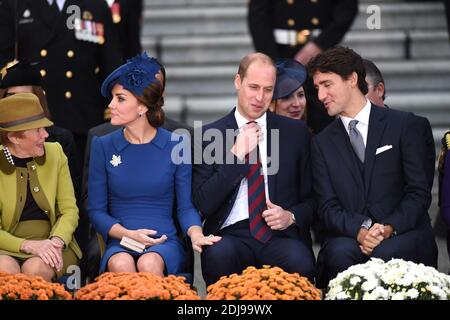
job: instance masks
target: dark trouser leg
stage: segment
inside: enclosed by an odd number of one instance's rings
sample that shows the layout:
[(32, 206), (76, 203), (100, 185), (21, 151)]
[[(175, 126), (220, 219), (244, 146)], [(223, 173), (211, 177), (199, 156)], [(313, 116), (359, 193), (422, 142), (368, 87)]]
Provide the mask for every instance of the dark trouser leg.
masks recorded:
[(277, 266), (289, 273), (298, 273), (302, 276), (307, 277), (312, 282), (314, 282), (315, 272), (315, 258), (312, 249), (302, 242), (298, 240), (289, 238), (274, 238), (271, 239), (270, 243), (260, 249), (257, 256), (259, 265), (266, 265)]
[(252, 250), (236, 237), (228, 235), (222, 235), (222, 239), (218, 242), (211, 246), (205, 246), (201, 256), (202, 274), (207, 286), (208, 286), (216, 282), (222, 276), (234, 273), (240, 273), (248, 266), (256, 264)]
[(329, 281), (336, 277), (338, 273), (347, 269), (353, 265), (363, 263), (367, 261), (368, 257), (361, 252), (358, 242), (354, 239), (342, 237), (335, 238), (331, 238), (327, 240), (319, 253), (318, 260), (318, 273), (317, 286), (320, 288), (325, 288), (328, 284)]

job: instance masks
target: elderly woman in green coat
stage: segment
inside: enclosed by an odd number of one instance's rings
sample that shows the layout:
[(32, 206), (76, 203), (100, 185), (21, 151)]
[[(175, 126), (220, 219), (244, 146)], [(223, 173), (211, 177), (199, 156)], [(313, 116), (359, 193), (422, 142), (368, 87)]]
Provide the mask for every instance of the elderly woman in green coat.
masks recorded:
[(0, 100), (0, 181), (0, 271), (11, 273), (22, 273), (41, 276), (49, 282), (63, 275), (68, 266), (77, 264), (81, 258), (81, 252), (73, 236), (78, 223), (78, 211), (66, 158), (59, 143), (44, 143), (48, 134), (44, 128), (53, 125), (45, 116), (37, 97), (30, 93), (20, 93)]

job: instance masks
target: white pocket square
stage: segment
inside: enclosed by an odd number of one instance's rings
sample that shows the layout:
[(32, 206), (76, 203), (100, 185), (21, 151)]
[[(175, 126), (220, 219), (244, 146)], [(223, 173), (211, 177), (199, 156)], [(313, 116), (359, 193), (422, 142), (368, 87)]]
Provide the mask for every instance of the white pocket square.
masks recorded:
[(392, 145), (385, 145), (385, 146), (378, 148), (377, 147), (376, 154), (377, 155), (390, 149), (392, 149)]

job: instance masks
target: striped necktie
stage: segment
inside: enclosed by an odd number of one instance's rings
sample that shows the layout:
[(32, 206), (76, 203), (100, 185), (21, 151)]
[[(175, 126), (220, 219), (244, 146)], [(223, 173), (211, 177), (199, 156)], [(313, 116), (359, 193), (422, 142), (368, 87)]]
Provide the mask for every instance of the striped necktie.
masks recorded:
[[(265, 186), (263, 173), (258, 150), (258, 158), (256, 163), (252, 164), (249, 172), (246, 177), (248, 184), (248, 203), (250, 232), (254, 238), (264, 243), (265, 243), (271, 239), (272, 235), (271, 229), (267, 225), (265, 221), (262, 217), (262, 213), (266, 208)], [(246, 158), (248, 162), (248, 154)]]

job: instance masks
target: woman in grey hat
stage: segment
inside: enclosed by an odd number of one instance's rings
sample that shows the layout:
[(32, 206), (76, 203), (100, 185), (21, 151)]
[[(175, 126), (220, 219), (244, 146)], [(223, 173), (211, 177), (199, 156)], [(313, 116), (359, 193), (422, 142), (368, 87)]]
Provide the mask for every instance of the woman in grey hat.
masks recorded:
[[(42, 87), (42, 80), (41, 73), (39, 72), (37, 63), (28, 63), (21, 61), (6, 68), (0, 82), (0, 99), (18, 93), (32, 93), (37, 96), (42, 107), (45, 115), (49, 120), (51, 118), (46, 96)], [(46, 140), (48, 142), (58, 142), (62, 147), (64, 152), (68, 158), (69, 167), (77, 199), (80, 186), (81, 176), (79, 164), (79, 160), (76, 153), (76, 145), (72, 134), (69, 130), (53, 125), (46, 129), (49, 136)]]
[(45, 115), (37, 97), (30, 93), (19, 93), (0, 100), (0, 176), (0, 271), (11, 273), (22, 273), (42, 276), (46, 280), (50, 281), (63, 275), (69, 265), (77, 265), (82, 253), (73, 237), (78, 222), (78, 212), (66, 157), (59, 143), (45, 143), (48, 134), (45, 128), (53, 124)]

